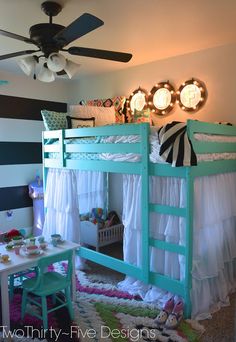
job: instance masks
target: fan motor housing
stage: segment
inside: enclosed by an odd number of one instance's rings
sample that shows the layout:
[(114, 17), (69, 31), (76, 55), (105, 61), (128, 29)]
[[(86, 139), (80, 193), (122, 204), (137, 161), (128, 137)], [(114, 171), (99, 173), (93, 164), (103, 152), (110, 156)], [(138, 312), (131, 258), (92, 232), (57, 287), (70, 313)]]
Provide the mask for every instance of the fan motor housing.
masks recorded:
[(63, 26), (58, 24), (46, 23), (40, 23), (42, 24), (37, 24), (32, 26), (29, 31), (30, 37), (30, 39), (34, 40), (45, 55), (47, 58), (50, 53), (59, 51), (63, 44), (62, 44), (58, 41), (56, 41), (52, 38), (60, 31), (66, 27)]

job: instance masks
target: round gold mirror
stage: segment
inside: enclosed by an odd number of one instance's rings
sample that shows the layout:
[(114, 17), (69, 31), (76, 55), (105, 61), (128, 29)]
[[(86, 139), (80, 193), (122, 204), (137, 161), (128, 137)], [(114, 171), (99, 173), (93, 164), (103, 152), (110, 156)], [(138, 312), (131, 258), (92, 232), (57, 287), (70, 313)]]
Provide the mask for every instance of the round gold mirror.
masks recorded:
[(177, 101), (182, 109), (185, 111), (196, 111), (200, 109), (202, 107), (206, 100), (206, 90), (204, 85), (202, 82), (192, 79), (183, 83), (179, 88), (177, 92)]
[(148, 100), (148, 103), (153, 113), (160, 115), (165, 115), (167, 114), (173, 109), (175, 101), (176, 100), (174, 87), (167, 81), (168, 82), (161, 82), (157, 84), (151, 89)]

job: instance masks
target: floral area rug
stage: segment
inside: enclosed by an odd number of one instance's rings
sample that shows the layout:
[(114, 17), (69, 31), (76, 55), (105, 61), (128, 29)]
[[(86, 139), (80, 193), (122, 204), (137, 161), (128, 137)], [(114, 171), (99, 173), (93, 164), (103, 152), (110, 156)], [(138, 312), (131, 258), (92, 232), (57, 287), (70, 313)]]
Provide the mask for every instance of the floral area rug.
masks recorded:
[[(153, 305), (145, 303), (140, 299), (118, 289), (115, 285), (93, 281), (87, 277), (85, 272), (77, 271), (76, 286), (76, 302), (74, 305), (75, 317), (73, 322), (71, 322), (66, 307), (49, 314), (49, 329), (46, 333), (42, 327), (42, 322), (38, 319), (30, 315), (26, 315), (24, 321), (21, 321), (20, 313), (21, 311), (21, 289), (16, 290), (10, 309), (11, 311), (11, 329), (15, 334), (12, 341), (23, 342), (27, 341), (42, 342), (51, 341), (66, 342), (71, 341), (75, 342), (82, 341), (88, 342), (111, 341), (123, 342), (128, 341), (136, 342), (141, 341), (184, 342), (196, 342), (203, 331), (201, 326), (192, 327), (191, 321), (182, 321), (177, 330), (170, 330), (157, 326), (154, 320), (158, 313), (158, 309)], [(66, 264), (58, 264), (54, 270), (63, 273), (66, 268)], [(30, 311), (38, 310), (37, 306), (31, 305)], [(0, 341), (3, 341), (3, 330), (0, 334)], [(50, 299), (47, 305), (52, 306)]]
[(145, 303), (141, 300), (129, 294), (119, 290), (116, 286), (100, 282), (90, 281), (84, 272), (80, 271), (77, 274), (77, 302), (75, 310), (75, 323), (78, 324), (78, 333), (80, 340), (85, 341), (150, 341), (175, 342), (198, 341), (203, 329), (200, 325), (195, 325), (194, 330), (191, 324), (196, 322), (187, 321), (183, 320), (177, 330), (169, 330), (162, 327), (158, 327), (154, 320), (159, 312), (157, 308), (153, 305)]

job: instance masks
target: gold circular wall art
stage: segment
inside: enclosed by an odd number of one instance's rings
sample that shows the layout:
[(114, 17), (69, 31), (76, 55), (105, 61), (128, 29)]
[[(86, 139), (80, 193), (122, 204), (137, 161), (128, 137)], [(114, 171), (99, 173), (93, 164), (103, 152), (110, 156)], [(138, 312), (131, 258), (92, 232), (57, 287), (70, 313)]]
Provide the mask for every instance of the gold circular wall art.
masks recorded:
[(134, 90), (127, 101), (127, 110), (131, 113), (129, 114), (133, 115), (135, 110), (140, 111), (141, 111), (147, 108), (148, 102), (148, 91), (140, 87), (138, 89)]
[(165, 115), (167, 114), (173, 109), (176, 98), (175, 93), (174, 87), (167, 81), (168, 82), (161, 82), (157, 84), (151, 89), (148, 100), (149, 107), (150, 107), (153, 113), (160, 115)]
[(188, 80), (182, 84), (179, 88), (177, 92), (177, 102), (180, 106), (182, 110), (186, 111), (190, 111), (194, 112), (198, 110), (202, 107), (206, 100), (206, 89), (203, 83), (200, 81), (193, 79), (189, 80)]

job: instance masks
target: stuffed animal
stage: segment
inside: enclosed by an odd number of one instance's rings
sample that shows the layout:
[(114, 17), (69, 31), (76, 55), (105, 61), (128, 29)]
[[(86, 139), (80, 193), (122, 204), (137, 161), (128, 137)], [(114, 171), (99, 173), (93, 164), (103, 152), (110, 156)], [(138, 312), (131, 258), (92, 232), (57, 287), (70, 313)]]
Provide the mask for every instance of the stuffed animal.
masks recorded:
[(103, 209), (101, 208), (92, 208), (91, 213), (92, 219), (96, 219), (99, 223), (100, 220), (102, 220), (103, 213)]

